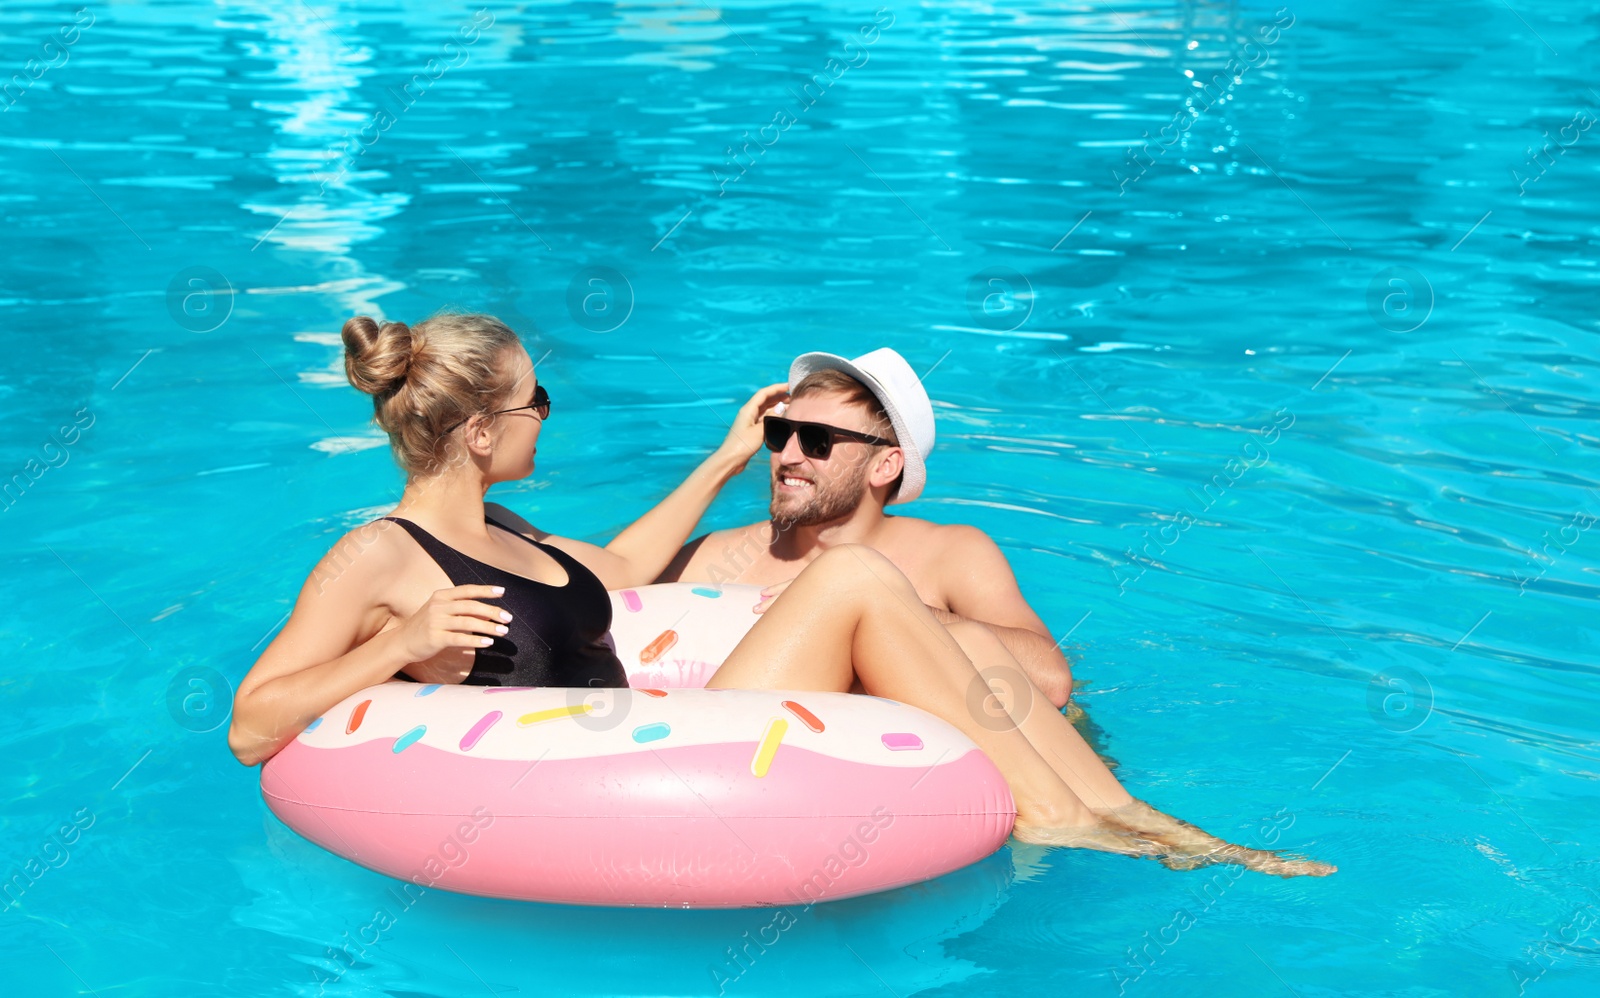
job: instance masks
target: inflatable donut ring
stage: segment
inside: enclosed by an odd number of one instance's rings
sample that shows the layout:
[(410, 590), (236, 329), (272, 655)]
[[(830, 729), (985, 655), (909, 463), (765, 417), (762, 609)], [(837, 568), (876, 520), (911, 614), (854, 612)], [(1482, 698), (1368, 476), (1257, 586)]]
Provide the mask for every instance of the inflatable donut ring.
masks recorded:
[[(268, 807), (293, 830), (330, 851), (376, 871), (425, 886), (494, 897), (585, 905), (680, 907), (737, 907), (793, 904), (850, 897), (919, 882), (964, 867), (994, 852), (1009, 836), (1016, 810), (1007, 786), (990, 760), (956, 728), (906, 704), (855, 694), (653, 687), (599, 690), (446, 686), (391, 682), (360, 691), (329, 710), (262, 767), (261, 790)], [(685, 584), (615, 593), (618, 653), (634, 676), (696, 675), (748, 629), (757, 588), (727, 586), (712, 598)], [(676, 643), (658, 641), (665, 630), (680, 631)]]

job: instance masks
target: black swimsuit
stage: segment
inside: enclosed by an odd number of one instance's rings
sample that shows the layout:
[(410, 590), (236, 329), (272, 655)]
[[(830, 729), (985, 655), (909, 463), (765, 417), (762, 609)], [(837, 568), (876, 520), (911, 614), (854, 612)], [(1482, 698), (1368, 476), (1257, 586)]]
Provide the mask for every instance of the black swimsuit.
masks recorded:
[[(510, 532), (550, 555), (565, 571), (569, 579), (565, 586), (554, 586), (514, 574), (472, 558), (446, 545), (412, 521), (392, 516), (383, 518), (400, 524), (443, 569), (453, 585), (482, 584), (504, 586), (504, 595), (484, 601), (502, 607), (513, 615), (507, 635), (496, 637), (493, 645), (476, 649), (474, 666), (462, 684), (485, 686), (627, 687), (626, 674), (609, 641), (611, 603), (604, 586), (594, 574), (566, 553), (514, 531)], [(509, 530), (485, 516), (486, 523)]]

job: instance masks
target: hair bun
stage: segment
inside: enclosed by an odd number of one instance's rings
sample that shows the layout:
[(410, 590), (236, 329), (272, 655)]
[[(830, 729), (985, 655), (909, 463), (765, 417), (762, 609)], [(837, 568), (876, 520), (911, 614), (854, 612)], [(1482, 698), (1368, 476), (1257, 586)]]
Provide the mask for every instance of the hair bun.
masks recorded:
[(377, 397), (392, 395), (401, 387), (407, 377), (413, 353), (412, 332), (404, 322), (387, 322), (380, 324), (368, 316), (355, 316), (342, 326), (341, 337), (346, 348), (345, 367), (348, 380), (359, 391)]

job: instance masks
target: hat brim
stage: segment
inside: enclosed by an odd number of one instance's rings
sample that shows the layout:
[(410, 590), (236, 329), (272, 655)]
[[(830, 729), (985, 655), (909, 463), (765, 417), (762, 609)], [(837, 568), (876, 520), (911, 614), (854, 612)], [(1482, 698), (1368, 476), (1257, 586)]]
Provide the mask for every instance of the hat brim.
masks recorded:
[(924, 458), (915, 445), (907, 442), (914, 440), (910, 428), (891, 395), (879, 380), (844, 357), (824, 352), (812, 352), (798, 356), (791, 365), (788, 383), (791, 389), (808, 374), (823, 370), (835, 370), (850, 376), (863, 384), (878, 398), (889, 418), (904, 456), (904, 468), (898, 493), (886, 503), (897, 504), (911, 501), (919, 496), (925, 484), (926, 474)]

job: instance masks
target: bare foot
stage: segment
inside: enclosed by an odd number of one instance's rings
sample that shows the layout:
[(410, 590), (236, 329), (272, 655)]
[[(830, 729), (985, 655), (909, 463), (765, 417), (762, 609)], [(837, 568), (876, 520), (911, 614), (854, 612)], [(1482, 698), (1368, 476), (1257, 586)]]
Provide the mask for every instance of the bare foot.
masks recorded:
[(1013, 825), (1012, 836), (1020, 842), (1048, 846), (1090, 849), (1137, 857), (1158, 857), (1167, 851), (1167, 846), (1128, 829), (1101, 824), (1082, 826), (1063, 826), (1033, 825), (1020, 820)]
[(1257, 861), (1248, 861), (1243, 864), (1249, 869), (1286, 878), (1301, 876), (1323, 877), (1338, 871), (1335, 865), (1298, 857), (1288, 857), (1273, 853), (1266, 853), (1264, 858)]
[(1232, 851), (1219, 851), (1210, 853), (1172, 854), (1158, 857), (1159, 862), (1173, 870), (1191, 870), (1210, 865), (1237, 864), (1251, 870), (1288, 878), (1299, 876), (1326, 876), (1337, 871), (1337, 866), (1307, 859), (1281, 856), (1272, 852), (1231, 847)]
[(1255, 849), (1232, 844), (1193, 825), (1159, 811), (1142, 801), (1134, 800), (1130, 804), (1098, 813), (1107, 824), (1122, 826), (1169, 847), (1161, 862), (1170, 868), (1182, 870), (1217, 864), (1238, 864), (1252, 870), (1284, 877), (1303, 876), (1325, 876), (1337, 871), (1335, 866), (1306, 859), (1284, 857), (1272, 851)]
[(1104, 809), (1096, 812), (1103, 820), (1171, 840), (1171, 844), (1191, 849), (1202, 847), (1223, 847), (1229, 843), (1193, 825), (1158, 810), (1142, 800), (1134, 799), (1130, 803), (1116, 808)]

